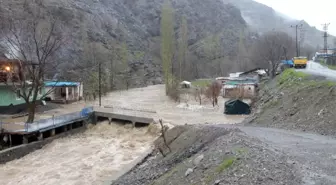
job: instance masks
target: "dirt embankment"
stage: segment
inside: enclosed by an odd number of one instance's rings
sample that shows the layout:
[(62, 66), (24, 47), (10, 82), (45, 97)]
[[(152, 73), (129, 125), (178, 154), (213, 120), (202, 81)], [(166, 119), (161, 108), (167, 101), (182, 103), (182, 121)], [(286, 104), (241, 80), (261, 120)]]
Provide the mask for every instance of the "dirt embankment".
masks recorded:
[[(267, 146), (259, 141), (247, 136), (237, 129), (229, 129), (218, 126), (206, 126), (194, 125), (192, 126), (178, 126), (167, 132), (167, 138), (171, 151), (170, 153), (167, 147), (164, 150), (165, 157), (158, 151), (153, 152), (143, 163), (135, 167), (128, 173), (111, 184), (114, 185), (165, 185), (170, 184), (174, 185), (219, 184), (261, 184), (266, 185), (289, 184), (294, 185), (302, 183), (300, 179), (301, 175), (297, 172), (291, 161), (284, 155), (281, 152), (267, 149)], [(163, 146), (162, 140), (157, 140), (157, 146)]]
[(255, 114), (253, 116), (252, 124), (262, 126), (272, 127), (303, 131), (319, 133), (319, 134), (336, 136), (336, 82), (328, 81), (321, 77), (307, 75), (301, 72), (297, 72), (293, 70), (287, 70), (275, 79), (266, 82), (262, 84), (255, 110)]

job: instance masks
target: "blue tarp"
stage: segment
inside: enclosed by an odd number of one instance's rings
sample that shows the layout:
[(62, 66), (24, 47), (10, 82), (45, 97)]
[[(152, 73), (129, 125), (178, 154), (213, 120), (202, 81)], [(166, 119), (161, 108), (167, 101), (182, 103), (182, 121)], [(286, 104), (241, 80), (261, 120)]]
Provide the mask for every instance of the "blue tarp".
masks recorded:
[(46, 82), (44, 83), (46, 87), (55, 87), (70, 86), (78, 86), (81, 84), (78, 82), (56, 82), (50, 81), (52, 82)]
[(294, 66), (294, 64), (293, 60), (282, 60), (282, 63), (286, 65), (293, 66)]

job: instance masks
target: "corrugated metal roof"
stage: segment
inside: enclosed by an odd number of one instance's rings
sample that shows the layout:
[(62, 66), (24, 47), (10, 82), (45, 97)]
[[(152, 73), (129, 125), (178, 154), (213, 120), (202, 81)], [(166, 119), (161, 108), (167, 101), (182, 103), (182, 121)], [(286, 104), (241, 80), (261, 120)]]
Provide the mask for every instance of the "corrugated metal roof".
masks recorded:
[(55, 87), (70, 86), (78, 86), (81, 84), (78, 82), (45, 82), (45, 86), (48, 87)]

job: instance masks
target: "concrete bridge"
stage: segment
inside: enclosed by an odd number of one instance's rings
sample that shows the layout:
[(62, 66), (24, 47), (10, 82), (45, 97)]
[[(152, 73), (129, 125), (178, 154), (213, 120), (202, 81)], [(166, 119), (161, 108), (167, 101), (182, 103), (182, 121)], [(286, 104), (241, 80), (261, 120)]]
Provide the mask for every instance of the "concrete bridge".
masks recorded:
[[(144, 125), (148, 125), (154, 122), (154, 112), (148, 113), (150, 112), (144, 113), (139, 111), (125, 110), (114, 108), (93, 107), (89, 107), (82, 110), (82, 111), (64, 115), (57, 116), (49, 119), (39, 120), (33, 123), (28, 124), (26, 123), (2, 123), (1, 127), (3, 131), (0, 135), (0, 139), (8, 141), (9, 147), (18, 145), (25, 144), (36, 141), (40, 141), (47, 138), (75, 129), (79, 128), (84, 127), (88, 124), (98, 124), (99, 120), (108, 119), (110, 124), (114, 121), (121, 121), (125, 123), (131, 123), (134, 127), (138, 124)], [(12, 127), (13, 124), (17, 126)]]

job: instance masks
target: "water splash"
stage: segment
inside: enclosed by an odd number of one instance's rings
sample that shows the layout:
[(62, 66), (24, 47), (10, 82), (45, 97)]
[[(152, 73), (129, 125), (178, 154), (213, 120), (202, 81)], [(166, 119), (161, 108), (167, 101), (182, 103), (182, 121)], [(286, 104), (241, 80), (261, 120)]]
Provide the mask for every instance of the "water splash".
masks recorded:
[(113, 124), (109, 126), (106, 121), (90, 128), (83, 133), (64, 138), (58, 139), (49, 144), (41, 149), (34, 152), (20, 159), (12, 161), (0, 166), (0, 185), (17, 185), (36, 184), (51, 185), (58, 184), (77, 185), (102, 184), (105, 180), (110, 178), (117, 174), (123, 167), (129, 164), (144, 152), (150, 148), (155, 136), (147, 133), (147, 128), (142, 128), (132, 129), (123, 125)]

